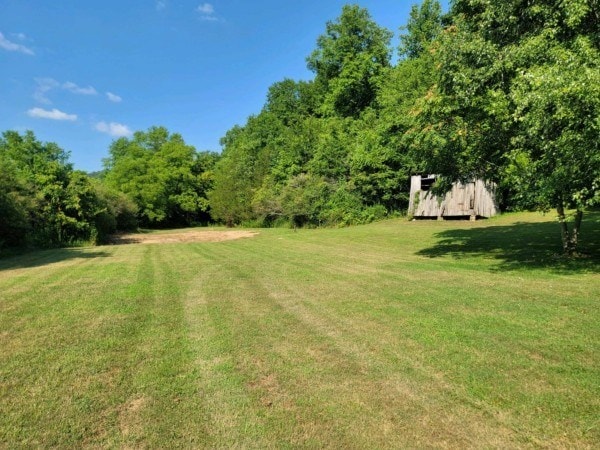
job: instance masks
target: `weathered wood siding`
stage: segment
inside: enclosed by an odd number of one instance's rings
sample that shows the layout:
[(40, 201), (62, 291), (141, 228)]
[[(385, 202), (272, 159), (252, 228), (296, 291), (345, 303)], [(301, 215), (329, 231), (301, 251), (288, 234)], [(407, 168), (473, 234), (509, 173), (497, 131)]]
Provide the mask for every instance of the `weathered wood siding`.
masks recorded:
[(450, 191), (441, 199), (431, 194), (429, 190), (422, 190), (422, 180), (428, 180), (432, 177), (423, 178), (419, 176), (412, 176), (411, 181), (411, 187), (409, 203), (409, 214), (417, 218), (422, 217), (456, 217), (460, 216), (479, 217), (491, 217), (500, 212), (496, 201), (494, 184), (479, 180), (463, 184), (459, 182), (455, 183)]

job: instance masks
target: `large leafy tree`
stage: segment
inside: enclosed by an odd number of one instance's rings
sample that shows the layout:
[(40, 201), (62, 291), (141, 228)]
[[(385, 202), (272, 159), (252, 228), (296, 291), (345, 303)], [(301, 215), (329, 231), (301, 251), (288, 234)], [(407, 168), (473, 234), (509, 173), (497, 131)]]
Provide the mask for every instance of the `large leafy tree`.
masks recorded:
[(392, 33), (376, 24), (370, 16), (367, 10), (355, 5), (345, 5), (340, 16), (336, 21), (331, 21), (326, 24), (326, 32), (317, 39), (317, 48), (307, 59), (308, 66), (316, 75), (315, 82), (323, 87), (326, 92), (324, 100), (323, 110), (327, 113), (348, 117), (358, 117), (363, 110), (374, 104), (377, 93), (377, 79), (382, 70), (390, 64), (390, 52), (389, 45)]
[(32, 203), (27, 195), (27, 181), (19, 176), (15, 162), (8, 158), (0, 150), (0, 249), (4, 246), (14, 246), (23, 243), (27, 234), (30, 229), (29, 218), (29, 214), (33, 207)]
[(397, 129), (389, 130), (381, 125), (379, 114), (382, 110), (381, 95), (386, 91), (386, 119), (394, 123), (407, 112), (393, 107), (394, 103), (407, 103), (407, 99), (399, 99), (409, 88), (398, 94), (391, 76), (389, 41), (392, 33), (375, 24), (366, 10), (356, 6), (344, 6), (340, 18), (326, 24), (326, 32), (318, 38), (316, 50), (307, 58), (308, 65), (315, 73), (315, 81), (305, 82), (286, 79), (269, 87), (265, 106), (259, 115), (250, 117), (244, 126), (232, 128), (223, 140), (223, 157), (216, 169), (214, 190), (210, 193), (211, 212), (215, 218), (231, 225), (247, 220), (259, 220), (265, 223), (284, 221), (297, 225), (316, 225), (326, 223), (354, 223), (372, 220), (400, 207), (405, 203), (406, 195), (402, 193), (408, 178), (403, 166), (405, 160), (396, 146), (388, 145)]
[(435, 84), (437, 71), (433, 46), (442, 31), (442, 15), (440, 3), (436, 0), (426, 0), (420, 5), (413, 5), (407, 25), (401, 28), (403, 32), (400, 37), (401, 44), (399, 50), (400, 60), (396, 66), (386, 70), (381, 78), (377, 100), (379, 113), (375, 119), (371, 119), (359, 136), (364, 137), (371, 135), (370, 141), (374, 143), (373, 137), (377, 138), (376, 145), (370, 144), (374, 150), (368, 154), (375, 165), (371, 167), (373, 183), (368, 186), (386, 207), (391, 210), (405, 209), (408, 204), (408, 198), (410, 175), (422, 171), (422, 164), (410, 154), (405, 137), (406, 132), (413, 126), (413, 119), (416, 103), (430, 91)]
[(304, 81), (295, 81), (287, 78), (282, 81), (273, 84), (268, 88), (267, 99), (263, 111), (273, 113), (282, 123), (285, 127), (293, 127), (306, 118), (319, 115), (319, 111), (322, 101), (323, 93), (319, 91), (320, 86), (312, 81), (308, 82)]
[[(544, 209), (556, 208), (559, 216), (564, 252), (575, 253), (584, 209), (600, 202), (600, 52), (592, 47), (589, 40), (581, 38), (568, 47), (557, 45), (547, 51), (547, 59), (516, 76), (511, 92), (511, 99), (515, 105), (513, 116), (518, 125), (518, 133), (511, 141), (512, 149), (507, 158), (509, 164), (507, 172), (521, 187), (532, 203)], [(575, 209), (573, 225), (570, 230), (567, 222), (566, 207)]]
[(212, 167), (216, 160), (216, 156), (199, 154), (192, 146), (187, 145), (179, 134), (171, 134), (165, 127), (152, 127), (146, 132), (136, 132), (131, 139), (121, 138), (113, 142), (109, 150), (110, 155), (105, 161), (105, 181), (108, 186), (124, 193), (133, 199), (139, 210), (139, 218), (144, 225), (188, 225), (207, 219), (208, 202), (206, 195), (211, 186)]
[[(557, 208), (566, 254), (575, 252), (583, 212), (586, 207), (597, 203), (600, 167), (598, 140), (600, 101), (598, 94), (600, 53), (597, 23), (600, 16), (600, 6), (596, 0), (548, 1), (543, 0), (491, 2), (480, 0), (456, 0), (453, 4), (454, 23), (441, 36), (436, 54), (439, 76), (437, 84), (420, 102), (412, 136), (415, 149), (429, 171), (442, 174), (447, 181), (475, 177), (481, 177), (502, 183), (526, 204), (542, 209)], [(570, 230), (567, 223), (566, 208), (575, 208), (575, 222)]]
[(33, 132), (29, 131), (22, 135), (14, 131), (6, 131), (0, 139), (0, 208), (2, 212), (0, 219), (0, 244), (15, 246), (29, 244), (40, 246), (59, 246), (77, 242), (94, 240), (98, 233), (97, 217), (104, 207), (99, 200), (89, 178), (82, 172), (74, 171), (68, 160), (68, 153), (53, 143), (43, 143), (37, 140)]
[(438, 37), (442, 30), (442, 9), (438, 0), (423, 0), (422, 5), (414, 4), (411, 9), (409, 20), (406, 26), (400, 28), (406, 32), (400, 35), (400, 40), (399, 55), (408, 58), (416, 58), (422, 55), (429, 47), (434, 40)]
[[(244, 127), (236, 126), (227, 132), (226, 136), (221, 141), (223, 148), (222, 157), (215, 168), (215, 179), (214, 186), (209, 195), (209, 200), (211, 207), (211, 215), (214, 219), (222, 221), (229, 226), (255, 218), (252, 205), (254, 196), (266, 177), (277, 163), (280, 146), (284, 146), (286, 134), (284, 125), (275, 112), (264, 110), (260, 114), (250, 117)], [(290, 154), (290, 160), (294, 159)]]

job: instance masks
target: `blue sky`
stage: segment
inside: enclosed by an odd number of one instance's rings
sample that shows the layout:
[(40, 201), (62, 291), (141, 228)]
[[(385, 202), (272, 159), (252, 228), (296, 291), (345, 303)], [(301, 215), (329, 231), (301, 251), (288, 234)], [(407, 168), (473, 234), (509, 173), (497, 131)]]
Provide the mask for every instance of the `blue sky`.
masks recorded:
[[(190, 0), (59, 0), (0, 0), (0, 130), (33, 130), (39, 140), (55, 142), (71, 153), (71, 160), (77, 169), (89, 171), (100, 170), (110, 144), (115, 138), (156, 125), (166, 126), (170, 131), (180, 133), (188, 143), (200, 150), (220, 151), (219, 140), (234, 124), (243, 124), (248, 116), (261, 111), (269, 85), (286, 78), (309, 80), (314, 75), (307, 70), (305, 59), (315, 48), (317, 37), (324, 32), (326, 22), (338, 18), (343, 5), (352, 2), (333, 0), (257, 0), (253, 1), (227, 0), (194, 1)], [(374, 20), (395, 33), (393, 45), (398, 46), (398, 28), (406, 23), (411, 5), (419, 0), (365, 0), (354, 2), (369, 10)]]

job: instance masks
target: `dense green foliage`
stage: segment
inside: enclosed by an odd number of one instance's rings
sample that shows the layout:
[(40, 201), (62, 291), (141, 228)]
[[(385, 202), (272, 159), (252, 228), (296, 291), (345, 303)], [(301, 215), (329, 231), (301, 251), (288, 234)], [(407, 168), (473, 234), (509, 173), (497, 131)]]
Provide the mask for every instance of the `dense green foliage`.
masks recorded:
[[(502, 208), (556, 208), (563, 226), (564, 250), (573, 253), (584, 208), (600, 203), (600, 51), (597, 24), (600, 17), (600, 6), (596, 0), (490, 2), (479, 0), (456, 0), (445, 17), (437, 0), (427, 0), (411, 9), (409, 21), (401, 30), (398, 64), (390, 66), (390, 32), (374, 23), (365, 9), (346, 5), (337, 21), (327, 23), (325, 33), (318, 38), (316, 49), (306, 60), (316, 76), (311, 82), (282, 81), (271, 86), (264, 109), (242, 126), (236, 126), (223, 141), (223, 159), (216, 169), (217, 175), (211, 197), (219, 206), (214, 217), (232, 224), (254, 219), (266, 224), (280, 219), (297, 225), (363, 222), (406, 209), (409, 175), (416, 173), (439, 173), (438, 193), (455, 181), (480, 177), (500, 185)], [(574, 230), (567, 229), (566, 208), (576, 209)]]
[(404, 210), (408, 204), (409, 174), (418, 169), (420, 162), (410, 156), (402, 135), (411, 127), (411, 112), (417, 99), (423, 96), (434, 82), (434, 67), (431, 55), (424, 50), (441, 30), (441, 9), (438, 2), (429, 2), (421, 8), (414, 9), (406, 38), (418, 43), (423, 50), (406, 52), (410, 57), (392, 68), (390, 40), (392, 33), (376, 24), (365, 9), (355, 6), (345, 6), (338, 20), (326, 24), (325, 33), (318, 38), (316, 50), (307, 58), (308, 67), (315, 73), (314, 81), (298, 82), (287, 79), (270, 87), (265, 106), (258, 115), (250, 117), (245, 125), (234, 127), (223, 140), (223, 158), (216, 167), (215, 186), (209, 197), (214, 218), (231, 225), (249, 221), (262, 224), (288, 223), (294, 226), (308, 225), (364, 223)]
[(13, 131), (6, 131), (0, 140), (0, 247), (27, 246), (53, 247), (78, 243), (102, 241), (108, 234), (115, 231), (118, 223), (129, 230), (137, 225), (126, 218), (135, 215), (134, 206), (118, 193), (99, 188), (85, 173), (73, 170), (66, 152), (55, 144), (39, 142), (31, 131), (22, 135)]
[(68, 159), (68, 153), (53, 143), (40, 143), (30, 130), (23, 135), (13, 131), (6, 131), (0, 141), (0, 247), (55, 247), (88, 243), (104, 243), (113, 232), (136, 230), (138, 225), (155, 226), (180, 226), (209, 222), (207, 193), (212, 185), (212, 169), (219, 156), (213, 153), (196, 151), (193, 147), (186, 145), (180, 135), (170, 133), (163, 127), (154, 127), (146, 132), (137, 132), (132, 139), (120, 138), (110, 146), (110, 156), (105, 161), (105, 170), (90, 175), (74, 170)]
[(371, 18), (367, 10), (354, 6), (343, 6), (342, 14), (336, 22), (327, 22), (326, 32), (317, 39), (317, 49), (307, 58), (308, 68), (316, 74), (315, 82), (323, 87), (323, 112), (343, 116), (358, 117), (365, 108), (373, 105), (376, 97), (376, 81), (383, 68), (388, 67), (390, 55), (389, 45), (392, 33), (376, 24)]
[[(392, 64), (391, 32), (377, 25), (366, 10), (356, 5), (344, 5), (340, 17), (327, 23), (306, 63), (316, 76), (310, 81), (281, 80), (270, 87), (262, 110), (228, 131), (222, 140), (222, 155), (197, 151), (180, 137), (159, 126), (113, 142), (103, 172), (93, 174), (94, 182), (70, 167), (63, 152), (55, 146), (36, 143), (32, 135), (5, 134), (0, 162), (0, 230), (5, 246), (34, 241), (55, 245), (104, 235), (104, 230), (135, 227), (135, 220), (147, 227), (186, 226), (215, 220), (231, 226), (238, 224), (308, 226), (363, 223), (407, 210), (410, 174), (434, 173), (440, 176), (434, 192), (442, 193), (453, 181), (481, 178), (498, 184), (503, 209), (558, 209), (565, 252), (574, 253), (584, 210), (600, 203), (600, 40), (598, 30), (600, 7), (597, 0), (544, 0), (492, 2), (481, 0), (455, 0), (445, 16), (438, 0), (426, 0), (412, 7), (408, 23), (401, 27), (397, 64)], [(19, 144), (44, 155), (44, 164), (29, 162), (15, 149)], [(567, 209), (574, 209), (574, 226), (569, 229)]]
[(407, 32), (400, 35), (401, 44), (399, 48), (400, 55), (409, 58), (416, 58), (420, 56), (428, 50), (430, 44), (439, 36), (442, 31), (442, 12), (440, 3), (435, 0), (423, 0), (421, 5), (414, 4), (411, 9), (409, 21), (405, 27), (400, 27)]
[(191, 146), (187, 145), (179, 134), (170, 134), (165, 127), (152, 127), (146, 132), (136, 132), (132, 139), (121, 138), (113, 142), (109, 150), (110, 155), (105, 161), (104, 183), (109, 187), (124, 193), (132, 199), (139, 209), (138, 219), (143, 226), (185, 226), (209, 221), (206, 193), (211, 186), (212, 178), (211, 170), (218, 157), (213, 153), (199, 153)]
[[(436, 46), (437, 82), (417, 114), (412, 144), (430, 172), (443, 175), (448, 182), (458, 179), (480, 177), (500, 183), (509, 191), (514, 205), (544, 209), (557, 208), (562, 225), (564, 250), (569, 253), (575, 250), (583, 209), (600, 202), (600, 44), (598, 30), (600, 6), (597, 1), (512, 1), (492, 2), (473, 0), (456, 0), (453, 4), (453, 24), (445, 30)], [(574, 229), (568, 231), (564, 208), (576, 208)]]

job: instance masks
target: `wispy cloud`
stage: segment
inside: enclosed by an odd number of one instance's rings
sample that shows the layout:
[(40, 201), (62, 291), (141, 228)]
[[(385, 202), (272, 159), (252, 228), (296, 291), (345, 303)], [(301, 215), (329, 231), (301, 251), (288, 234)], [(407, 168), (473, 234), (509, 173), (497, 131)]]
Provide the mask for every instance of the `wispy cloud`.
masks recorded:
[(35, 78), (36, 86), (33, 96), (34, 99), (40, 103), (45, 104), (51, 104), (52, 102), (48, 96), (51, 91), (57, 89), (65, 90), (77, 95), (96, 95), (99, 93), (91, 86), (85, 87), (81, 87), (74, 83), (69, 81), (62, 83), (52, 78)]
[(155, 4), (155, 8), (157, 11), (161, 11), (167, 7), (167, 3), (166, 0), (156, 0)]
[(68, 114), (57, 109), (47, 110), (40, 108), (36, 107), (31, 109), (26, 112), (30, 117), (48, 119), (62, 121), (77, 121), (77, 115), (73, 114)]
[(23, 33), (12, 33), (11, 35), (19, 40), (23, 41), (27, 40), (27, 36)]
[(81, 87), (74, 83), (69, 81), (62, 84), (62, 89), (66, 90), (74, 94), (81, 95), (98, 95), (96, 89), (91, 86), (85, 87)]
[(196, 12), (200, 14), (200, 18), (203, 20), (208, 21), (217, 21), (219, 20), (217, 16), (215, 14), (215, 10), (213, 5), (209, 3), (202, 3), (196, 8)]
[(29, 48), (21, 44), (15, 43), (9, 40), (0, 32), (0, 48), (9, 51), (14, 51), (22, 53), (32, 56), (36, 54)]
[(207, 14), (210, 15), (214, 14), (215, 10), (213, 5), (209, 3), (203, 3), (197, 7), (197, 11), (203, 14)]
[(126, 125), (113, 122), (107, 123), (102, 121), (95, 124), (95, 129), (100, 132), (105, 133), (113, 137), (127, 137), (132, 135), (132, 132)]
[(111, 102), (118, 103), (122, 101), (122, 98), (119, 96), (110, 92), (106, 92), (106, 95), (107, 97)]
[(48, 98), (47, 94), (52, 90), (60, 86), (60, 83), (55, 80), (51, 78), (35, 78), (36, 88), (34, 92), (33, 98), (40, 103), (45, 104), (52, 104), (51, 100)]

